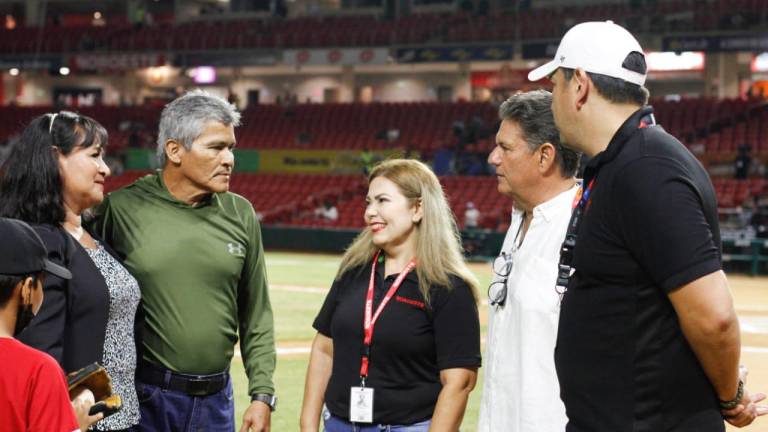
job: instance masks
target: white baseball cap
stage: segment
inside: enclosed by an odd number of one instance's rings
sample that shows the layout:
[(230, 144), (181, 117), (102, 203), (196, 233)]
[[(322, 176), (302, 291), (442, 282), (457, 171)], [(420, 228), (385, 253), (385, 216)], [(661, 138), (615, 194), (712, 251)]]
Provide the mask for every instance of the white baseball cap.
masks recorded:
[(627, 30), (611, 21), (603, 22), (584, 22), (573, 27), (563, 36), (553, 60), (531, 71), (528, 75), (529, 81), (537, 81), (551, 74), (561, 67), (572, 69), (581, 68), (587, 72), (605, 75), (643, 86), (647, 75), (625, 69), (622, 65), (630, 52), (644, 53), (640, 44)]

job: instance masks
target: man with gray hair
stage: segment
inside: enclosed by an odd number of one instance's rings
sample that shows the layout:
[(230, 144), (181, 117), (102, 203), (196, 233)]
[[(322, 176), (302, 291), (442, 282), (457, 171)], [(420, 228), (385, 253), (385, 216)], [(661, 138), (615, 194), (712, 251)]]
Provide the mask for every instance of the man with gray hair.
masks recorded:
[(276, 407), (272, 377), (275, 366), (275, 354), (272, 311), (268, 295), (264, 256), (259, 225), (253, 207), (246, 199), (228, 191), (234, 164), (235, 127), (239, 125), (240, 115), (234, 106), (219, 98), (198, 90), (186, 94), (169, 103), (162, 112), (158, 137), (158, 156), (162, 169), (110, 194), (97, 211), (97, 227), (102, 236), (125, 259), (124, 264), (140, 283), (144, 316), (137, 376), (137, 390), (141, 405), (141, 431), (231, 431), (235, 429), (233, 396), (229, 369), (239, 332), (242, 357), (249, 380), (248, 392), (253, 400), (244, 415), (241, 432), (270, 430), (270, 411)]
[(480, 409), (479, 432), (513, 431), (520, 432), (562, 432), (567, 421), (563, 404), (559, 400), (559, 389), (553, 356), (557, 331), (560, 297), (555, 289), (560, 246), (565, 236), (573, 202), (579, 189), (574, 176), (578, 167), (579, 154), (561, 145), (550, 106), (552, 97), (549, 92), (539, 90), (513, 96), (502, 104), (499, 111), (501, 123), (496, 139), (496, 146), (487, 161), (496, 167), (499, 192), (514, 201), (511, 222), (499, 256), (493, 263), (494, 277), (488, 291), (490, 305), (483, 395)]

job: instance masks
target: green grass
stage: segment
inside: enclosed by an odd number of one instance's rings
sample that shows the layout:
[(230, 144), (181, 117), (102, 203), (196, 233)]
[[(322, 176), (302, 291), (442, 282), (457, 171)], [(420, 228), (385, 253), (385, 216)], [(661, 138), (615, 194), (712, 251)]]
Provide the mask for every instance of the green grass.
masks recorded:
[[(274, 314), (277, 345), (309, 346), (315, 334), (311, 325), (325, 297), (325, 291), (330, 287), (340, 260), (340, 256), (330, 255), (272, 252), (267, 252), (266, 259), (269, 283), (278, 287), (270, 292)], [(303, 392), (304, 379), (308, 361), (308, 355), (291, 355), (289, 356), (278, 356), (276, 373), (274, 377), (279, 400), (278, 407), (272, 418), (272, 430), (279, 432), (298, 430), (298, 424)], [(231, 372), (235, 391), (236, 419), (238, 429), (245, 409), (251, 400), (247, 394), (247, 383), (241, 359), (235, 356), (232, 363)], [(477, 417), (481, 393), (482, 369), (478, 383), (470, 398), (462, 428), (463, 432), (476, 431)], [(481, 284), (480, 295), (482, 299), (485, 294), (484, 288), (490, 281), (490, 265), (472, 265), (472, 267)], [(303, 290), (299, 287), (316, 288), (313, 290)]]

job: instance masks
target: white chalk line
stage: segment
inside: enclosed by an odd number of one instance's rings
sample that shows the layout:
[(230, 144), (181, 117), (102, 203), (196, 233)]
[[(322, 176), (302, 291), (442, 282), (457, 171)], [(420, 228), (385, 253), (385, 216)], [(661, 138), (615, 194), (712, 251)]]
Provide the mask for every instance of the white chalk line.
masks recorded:
[(290, 285), (274, 284), (270, 284), (270, 290), (302, 293), (319, 294), (327, 294), (329, 289), (329, 288), (312, 287), (306, 286)]

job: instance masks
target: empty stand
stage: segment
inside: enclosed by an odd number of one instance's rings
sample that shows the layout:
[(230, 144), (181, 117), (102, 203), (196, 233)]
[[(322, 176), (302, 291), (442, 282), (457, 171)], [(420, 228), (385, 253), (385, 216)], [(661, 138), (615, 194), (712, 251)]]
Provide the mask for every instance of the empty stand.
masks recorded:
[[(376, 149), (401, 148), (411, 145), (423, 154), (431, 154), (434, 150), (451, 145), (455, 142), (452, 131), (453, 122), (459, 121), (469, 124), (473, 117), (479, 117), (484, 124), (485, 134), (477, 143), (478, 151), (490, 151), (493, 145), (497, 116), (495, 107), (486, 103), (469, 103), (406, 102), (402, 103), (301, 104), (287, 107), (276, 105), (259, 105), (243, 111), (242, 126), (237, 129), (238, 147), (246, 149)], [(658, 123), (688, 146), (703, 145), (703, 159), (724, 161), (733, 158), (741, 145), (749, 145), (755, 154), (768, 155), (768, 106), (737, 99), (719, 100), (703, 98), (677, 101), (652, 100)], [(152, 143), (156, 131), (161, 107), (122, 107), (100, 106), (73, 109), (85, 115), (92, 116), (106, 127), (110, 135), (110, 151), (118, 151), (127, 145), (132, 128), (139, 127)], [(1, 107), (0, 112), (4, 121), (0, 123), (0, 140), (20, 132), (33, 117), (52, 111), (50, 107)], [(385, 139), (382, 133), (388, 129), (398, 129), (399, 137), (392, 141)], [(300, 134), (308, 138), (302, 142)]]
[[(367, 181), (360, 175), (280, 174), (257, 174), (237, 173), (232, 177), (231, 190), (247, 198), (253, 205), (264, 224), (345, 228), (362, 228), (364, 224), (365, 196), (367, 192)], [(511, 201), (497, 193), (497, 181), (495, 177), (440, 177), (441, 181), (459, 226), (463, 227), (463, 217), (467, 202), (472, 201), (481, 213), (481, 227), (500, 231), (507, 228), (510, 217)], [(147, 173), (146, 171), (128, 171), (122, 175), (108, 177), (105, 190), (112, 191), (129, 184)], [(325, 202), (332, 202), (339, 210), (339, 219), (335, 221), (324, 221), (314, 218), (314, 210)]]
[(139, 28), (131, 26), (123, 19), (110, 19), (108, 26), (96, 27), (79, 24), (63, 26), (49, 25), (42, 28), (21, 27), (0, 31), (0, 53), (13, 54), (52, 53), (86, 51), (153, 51), (244, 50), (248, 49), (410, 45), (436, 43), (490, 42), (508, 43), (513, 40), (560, 38), (571, 26), (579, 22), (611, 19), (635, 33), (676, 32), (685, 28), (699, 31), (722, 30), (747, 30), (764, 28), (768, 14), (768, 2), (761, 0), (724, 0), (706, 1), (678, 0), (666, 2), (645, 2), (641, 5), (612, 3), (562, 7), (545, 7), (506, 13), (496, 11), (480, 16), (464, 13), (443, 13), (415, 14), (392, 20), (374, 15), (332, 16), (306, 16), (286, 19), (253, 18), (241, 19), (210, 19), (174, 23), (167, 19)]
[(768, 181), (761, 178), (757, 178), (741, 180), (716, 178), (713, 183), (717, 197), (718, 206), (722, 208), (729, 208), (743, 205), (747, 199), (756, 196), (765, 196), (768, 192)]
[[(478, 142), (479, 152), (492, 150), (497, 116), (495, 107), (486, 103), (472, 103), (404, 102), (400, 103), (374, 103), (300, 104), (289, 107), (274, 105), (259, 105), (243, 110), (242, 126), (237, 129), (238, 147), (248, 149), (387, 149), (412, 145), (424, 155), (453, 144), (452, 124), (457, 120), (467, 124), (476, 116), (482, 118), (487, 135)], [(750, 145), (754, 154), (768, 154), (768, 107), (737, 99), (720, 100), (701, 98), (676, 101), (652, 100), (658, 123), (688, 146), (703, 144), (703, 159), (726, 160), (733, 158), (739, 146)], [(141, 125), (143, 132), (151, 136), (156, 133), (161, 107), (121, 107), (101, 106), (80, 108), (76, 111), (95, 118), (108, 129), (110, 136), (110, 151), (117, 151), (127, 145), (131, 125)], [(49, 107), (1, 107), (0, 112), (4, 121), (0, 123), (0, 139), (4, 139), (20, 131), (35, 116), (52, 111)], [(392, 141), (382, 138), (382, 132), (387, 129), (399, 129), (399, 138)], [(300, 133), (308, 138), (304, 143), (299, 140)]]
[[(364, 225), (365, 195), (367, 191), (367, 181), (360, 175), (282, 174), (254, 174), (238, 173), (233, 176), (230, 190), (247, 198), (260, 216), (263, 224), (361, 229)], [(464, 214), (468, 202), (472, 201), (481, 213), (480, 227), (503, 232), (509, 227), (511, 201), (497, 192), (497, 181), (495, 177), (471, 177), (447, 176), (440, 179), (460, 229), (464, 227)], [(753, 196), (764, 196), (768, 191), (768, 180), (757, 178), (743, 180), (723, 179), (713, 179), (719, 206), (725, 208), (740, 206)], [(122, 175), (108, 178), (105, 190), (111, 191), (129, 184), (148, 172), (142, 171), (128, 171)], [(314, 218), (314, 210), (325, 202), (331, 202), (338, 208), (339, 218), (335, 221), (325, 221)]]

